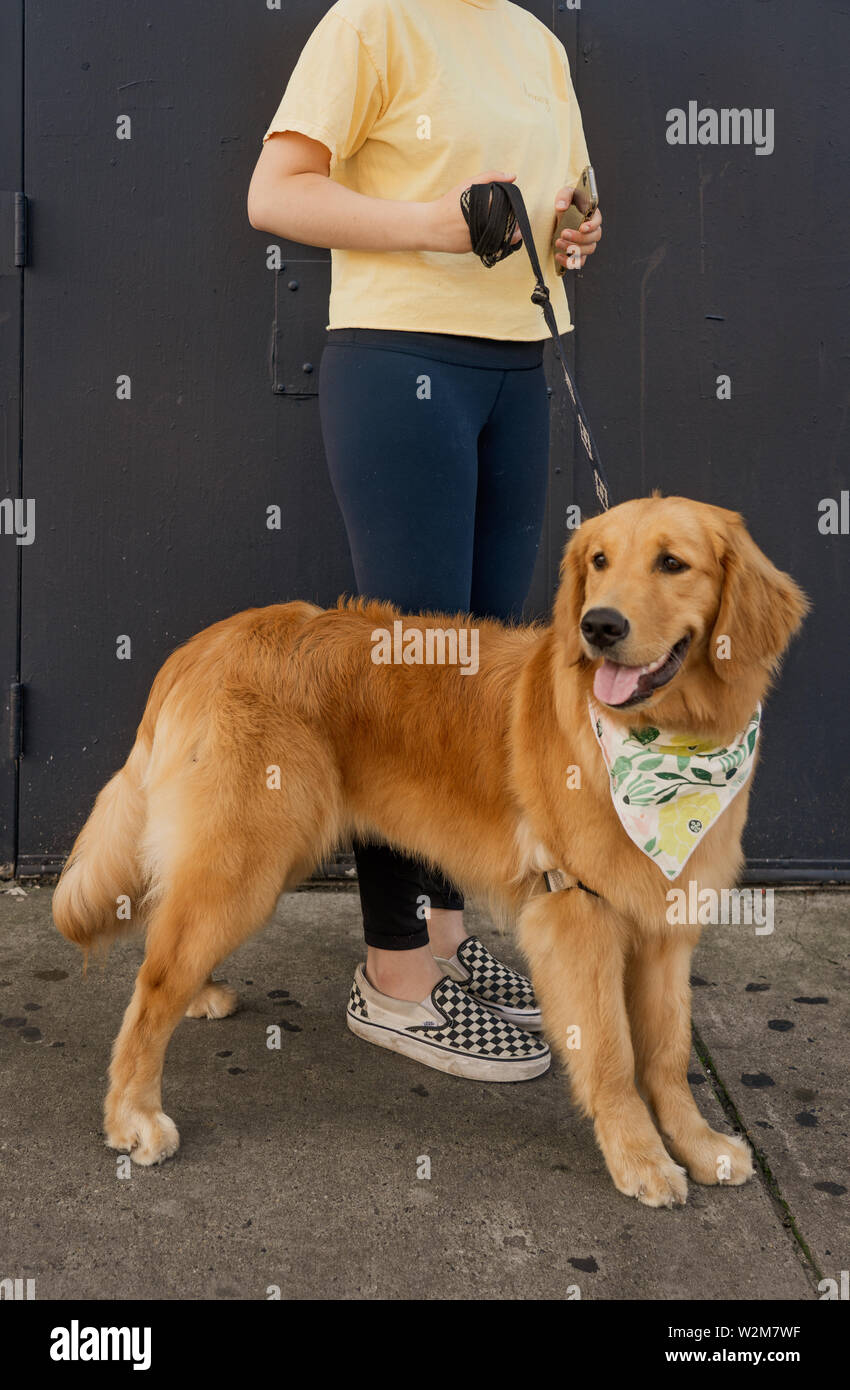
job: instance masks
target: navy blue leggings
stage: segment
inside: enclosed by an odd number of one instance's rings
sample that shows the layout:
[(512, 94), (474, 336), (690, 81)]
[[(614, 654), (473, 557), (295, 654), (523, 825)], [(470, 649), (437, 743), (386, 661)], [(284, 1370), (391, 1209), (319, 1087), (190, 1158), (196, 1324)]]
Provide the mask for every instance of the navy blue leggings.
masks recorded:
[[(407, 612), (431, 610), (519, 620), (534, 570), (543, 520), (548, 477), (549, 405), (543, 366), (543, 342), (515, 342), (448, 335), (365, 329), (330, 330), (319, 366), (319, 401), (322, 433), (331, 481), (344, 518), (359, 595), (392, 601)], [(423, 906), (462, 908), (463, 896), (439, 874), (379, 843), (354, 843), (366, 943), (384, 949), (412, 949), (428, 943)]]

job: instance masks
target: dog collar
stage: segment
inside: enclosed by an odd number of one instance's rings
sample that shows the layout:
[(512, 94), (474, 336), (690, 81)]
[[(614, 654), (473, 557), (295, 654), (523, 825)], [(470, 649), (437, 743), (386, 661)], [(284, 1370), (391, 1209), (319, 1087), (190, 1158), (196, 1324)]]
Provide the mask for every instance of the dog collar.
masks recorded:
[(623, 729), (591, 700), (587, 701), (591, 724), (609, 774), (611, 797), (619, 819), (633, 843), (671, 880), (678, 876), (698, 844), (750, 777), (754, 763), (762, 712), (760, 703), (745, 728), (726, 746), (717, 748), (680, 734), (666, 733), (657, 728)]

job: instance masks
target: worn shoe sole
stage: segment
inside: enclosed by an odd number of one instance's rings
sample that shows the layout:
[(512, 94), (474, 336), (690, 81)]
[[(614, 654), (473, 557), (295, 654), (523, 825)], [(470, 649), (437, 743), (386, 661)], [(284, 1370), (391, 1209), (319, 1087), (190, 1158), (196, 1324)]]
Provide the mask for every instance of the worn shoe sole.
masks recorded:
[(440, 1044), (413, 1037), (405, 1032), (364, 1020), (347, 1010), (346, 1021), (350, 1031), (367, 1042), (401, 1054), (439, 1071), (473, 1080), (496, 1082), (512, 1082), (532, 1079), (546, 1072), (551, 1064), (551, 1054), (548, 1050), (539, 1057), (506, 1060), (479, 1058), (463, 1055)]

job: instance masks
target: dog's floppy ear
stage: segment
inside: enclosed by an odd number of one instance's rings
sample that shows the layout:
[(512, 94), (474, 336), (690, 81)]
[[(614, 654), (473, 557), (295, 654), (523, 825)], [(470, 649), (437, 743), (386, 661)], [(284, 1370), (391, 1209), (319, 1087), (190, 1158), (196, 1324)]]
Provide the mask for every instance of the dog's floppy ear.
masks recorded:
[(751, 538), (741, 517), (729, 511), (718, 531), (716, 541), (723, 573), (723, 585), (719, 609), (709, 647), (709, 658), (717, 675), (727, 682), (734, 682), (744, 669), (760, 667), (770, 672), (776, 665), (792, 636), (799, 627), (810, 605), (804, 593), (790, 576), (776, 568)]
[(585, 600), (585, 578), (586, 542), (582, 534), (584, 528), (580, 527), (566, 547), (560, 566), (559, 577), (559, 587), (555, 605), (555, 624), (567, 662), (573, 664), (579, 661), (584, 654), (580, 639), (579, 625)]

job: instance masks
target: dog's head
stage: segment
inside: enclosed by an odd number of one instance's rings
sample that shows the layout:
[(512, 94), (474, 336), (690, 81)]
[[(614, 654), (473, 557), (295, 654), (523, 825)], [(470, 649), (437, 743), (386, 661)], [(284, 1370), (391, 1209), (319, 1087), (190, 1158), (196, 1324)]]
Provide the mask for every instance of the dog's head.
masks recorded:
[(655, 496), (623, 504), (585, 522), (567, 547), (561, 567), (561, 583), (555, 609), (555, 625), (567, 663), (583, 668), (596, 701), (634, 726), (648, 721), (670, 728), (716, 730), (724, 737), (743, 725), (766, 690), (783, 651), (808, 610), (808, 600), (793, 580), (774, 566), (754, 543), (738, 513), (681, 498)]

